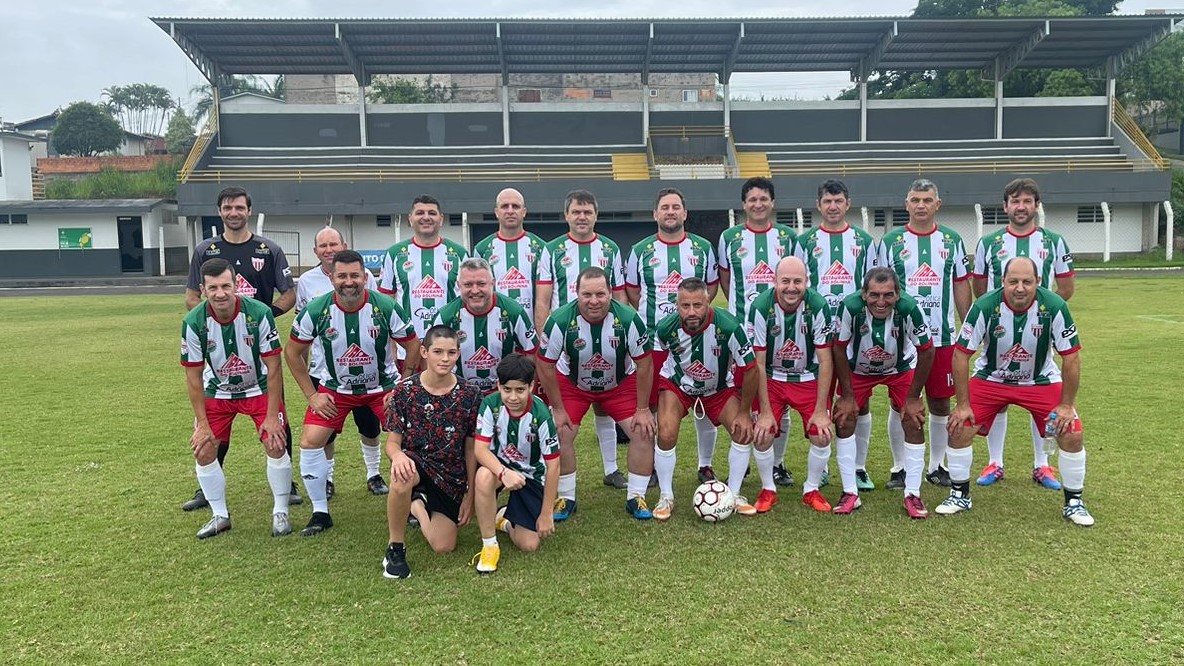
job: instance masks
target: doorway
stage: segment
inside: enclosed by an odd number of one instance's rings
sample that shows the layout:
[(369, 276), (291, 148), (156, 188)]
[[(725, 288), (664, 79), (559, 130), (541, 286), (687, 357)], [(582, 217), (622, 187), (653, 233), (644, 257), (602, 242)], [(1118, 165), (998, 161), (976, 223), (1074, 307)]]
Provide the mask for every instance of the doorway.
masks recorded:
[(144, 250), (142, 220), (140, 216), (121, 216), (117, 218), (119, 248), (121, 259), (121, 269), (123, 273), (144, 273)]

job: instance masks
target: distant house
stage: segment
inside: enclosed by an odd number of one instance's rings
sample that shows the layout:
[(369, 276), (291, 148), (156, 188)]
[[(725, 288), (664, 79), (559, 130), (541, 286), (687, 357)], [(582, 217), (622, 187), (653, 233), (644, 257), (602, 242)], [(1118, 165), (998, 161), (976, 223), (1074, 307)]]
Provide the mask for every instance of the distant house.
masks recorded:
[[(51, 137), (52, 131), (62, 110), (60, 108), (49, 114), (13, 124), (15, 131), (41, 138), (43, 142), (34, 147), (33, 158), (56, 157), (60, 155), (53, 145)], [(138, 156), (162, 154), (167, 153), (165, 138), (159, 136), (139, 134), (125, 131), (123, 141), (116, 154), (126, 156)]]

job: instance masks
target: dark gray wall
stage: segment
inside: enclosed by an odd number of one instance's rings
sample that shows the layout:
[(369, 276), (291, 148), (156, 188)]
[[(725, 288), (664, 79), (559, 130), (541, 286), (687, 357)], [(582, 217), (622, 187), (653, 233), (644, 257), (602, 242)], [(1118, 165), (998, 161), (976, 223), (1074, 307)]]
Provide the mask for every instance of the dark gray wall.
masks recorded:
[(503, 145), (502, 114), (494, 112), (476, 112), (472, 113), (367, 113), (367, 139), (370, 146), (448, 146)]
[(869, 141), (947, 140), (970, 139), (994, 139), (994, 108), (911, 108), (906, 109), (869, 109), (867, 113), (867, 137)]
[(1106, 106), (1079, 107), (1017, 107), (1004, 109), (1004, 138), (1055, 138), (1078, 137), (1105, 137), (1108, 121)]
[(859, 141), (859, 109), (836, 109), (832, 110), (797, 110), (775, 111), (766, 110), (732, 111), (731, 118), (733, 136), (737, 143), (783, 143), (829, 141)]
[(72, 277), (83, 276), (115, 276), (124, 275), (121, 269), (121, 255), (118, 249), (74, 249), (70, 250), (17, 250), (0, 252), (0, 277), (7, 278)]
[(642, 129), (642, 113), (638, 112), (602, 112), (580, 113), (558, 112), (532, 112), (510, 113), (510, 137), (512, 145), (587, 145), (610, 144), (639, 144), (643, 142)]
[(225, 114), (220, 117), (219, 130), (222, 146), (239, 147), (309, 147), (332, 146), (360, 146), (360, 132), (358, 116), (350, 114), (307, 114), (277, 113), (273, 114)]
[(723, 111), (678, 111), (658, 112), (650, 111), (650, 128), (685, 126), (723, 126)]

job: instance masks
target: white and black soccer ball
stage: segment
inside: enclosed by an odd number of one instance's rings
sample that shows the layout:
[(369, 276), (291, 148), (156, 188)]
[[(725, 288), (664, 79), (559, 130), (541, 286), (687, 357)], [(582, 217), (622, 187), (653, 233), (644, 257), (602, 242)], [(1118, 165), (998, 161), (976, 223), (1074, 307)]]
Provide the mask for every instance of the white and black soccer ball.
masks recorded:
[(696, 490), (693, 497), (693, 508), (696, 514), (703, 520), (707, 522), (720, 522), (731, 516), (735, 508), (735, 497), (726, 484), (716, 479), (702, 484)]

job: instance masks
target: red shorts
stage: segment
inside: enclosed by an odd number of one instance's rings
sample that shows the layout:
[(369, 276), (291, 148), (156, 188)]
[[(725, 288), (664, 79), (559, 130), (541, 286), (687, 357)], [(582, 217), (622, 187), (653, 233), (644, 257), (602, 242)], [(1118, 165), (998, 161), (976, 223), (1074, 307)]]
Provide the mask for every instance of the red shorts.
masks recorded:
[[(807, 424), (813, 414), (817, 398), (818, 382), (814, 380), (801, 383), (785, 382), (769, 379), (768, 384), (769, 399), (776, 425), (774, 435), (780, 435), (780, 426), (783, 415), (787, 408), (793, 408), (801, 416), (804, 432), (807, 437), (818, 432), (815, 428), (807, 428)], [(828, 392), (827, 403), (827, 410), (831, 408), (833, 391)]]
[(694, 397), (688, 395), (666, 377), (659, 377), (656, 383), (660, 385), (658, 390), (672, 392), (679, 400), (686, 412), (690, 413), (697, 399), (702, 403), (704, 413), (714, 426), (721, 426), (720, 417), (729, 399), (738, 397), (736, 390), (730, 386), (709, 395)]
[[(229, 442), (231, 437), (232, 425), (235, 415), (244, 414), (250, 417), (258, 429), (266, 418), (268, 406), (268, 395), (264, 394), (259, 396), (235, 399), (229, 399), (205, 398), (205, 408), (209, 425), (214, 436), (220, 442)], [(280, 423), (282, 424), (287, 420), (283, 405), (281, 403), (279, 415)]]
[[(969, 382), (970, 404), (974, 414), (975, 422), (979, 424), (978, 434), (986, 436), (997, 414), (1010, 405), (1017, 405), (1030, 413), (1040, 432), (1044, 431), (1046, 418), (1061, 401), (1062, 383), (1044, 385), (1022, 386), (1008, 385), (972, 377)], [(1082, 426), (1080, 418), (1075, 418), (1070, 431), (1081, 432)]]
[(852, 373), (851, 378), (854, 396), (857, 404), (861, 411), (866, 407), (875, 387), (881, 385), (886, 385), (889, 390), (889, 397), (892, 408), (897, 411), (902, 410), (907, 396), (908, 390), (913, 381), (914, 371), (909, 370), (905, 372), (885, 375), (865, 375)]
[(651, 389), (649, 403), (651, 408), (657, 407), (658, 397), (662, 376), (662, 369), (666, 360), (669, 355), (668, 351), (654, 349), (651, 354), (653, 361), (653, 374), (654, 378)]
[(952, 371), (953, 344), (941, 347), (934, 347), (934, 357), (930, 372), (924, 389), (926, 397), (932, 399), (946, 399), (955, 395), (954, 383)]
[(589, 408), (594, 404), (600, 405), (604, 412), (615, 421), (620, 422), (632, 418), (637, 408), (637, 385), (636, 374), (630, 374), (617, 386), (610, 390), (595, 392), (588, 391), (578, 387), (568, 376), (558, 374), (561, 399), (573, 424), (579, 425)]
[(353, 395), (331, 391), (323, 387), (319, 387), (317, 393), (332, 394), (337, 411), (337, 415), (332, 418), (326, 418), (314, 413), (310, 409), (306, 409), (304, 420), (304, 426), (312, 425), (329, 428), (339, 434), (342, 430), (346, 418), (353, 409), (359, 407), (368, 406), (381, 423), (385, 423), (384, 399), (387, 393), (386, 391), (371, 394)]

